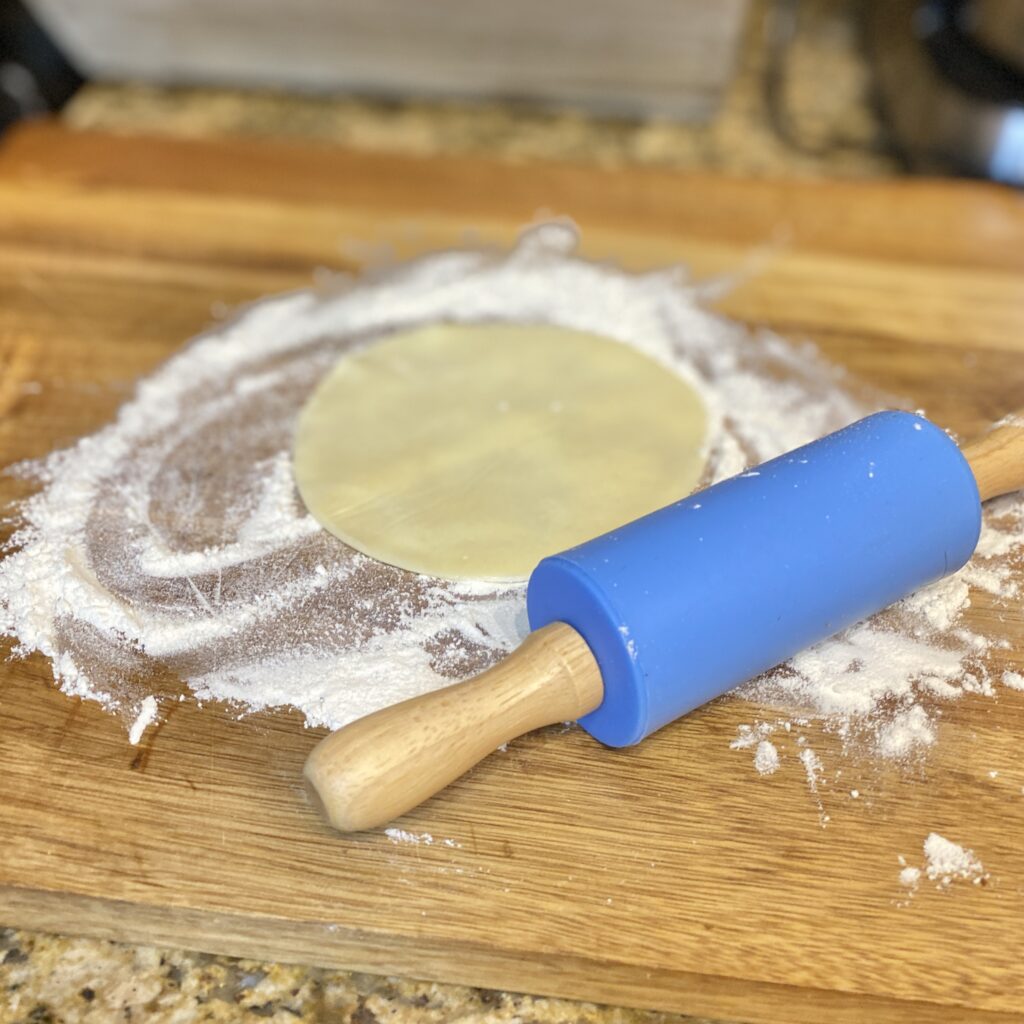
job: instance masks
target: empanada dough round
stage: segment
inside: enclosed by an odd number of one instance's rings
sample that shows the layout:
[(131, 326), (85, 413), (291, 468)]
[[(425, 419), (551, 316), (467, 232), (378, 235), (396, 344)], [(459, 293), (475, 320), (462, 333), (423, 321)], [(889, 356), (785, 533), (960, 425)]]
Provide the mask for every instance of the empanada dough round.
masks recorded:
[(600, 336), (552, 326), (483, 323), (433, 325), (398, 333), (343, 357), (317, 388), (299, 416), (294, 452), (295, 477), (301, 496), (316, 519), (346, 543), (379, 560), (420, 573), (452, 579), (524, 580), (542, 557), (564, 550), (686, 496), (699, 481), (704, 463), (707, 414), (700, 396), (688, 382), (632, 347)]

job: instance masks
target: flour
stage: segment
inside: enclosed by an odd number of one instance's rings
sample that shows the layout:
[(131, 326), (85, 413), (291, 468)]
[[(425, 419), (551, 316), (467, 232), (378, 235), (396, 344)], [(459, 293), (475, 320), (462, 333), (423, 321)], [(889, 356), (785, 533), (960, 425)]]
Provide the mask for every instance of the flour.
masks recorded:
[(909, 865), (903, 855), (897, 858), (900, 866), (899, 883), (906, 891), (907, 900), (896, 904), (902, 907), (909, 905), (918, 890), (923, 877), (934, 883), (937, 889), (946, 890), (956, 881), (969, 881), (975, 885), (984, 885), (990, 877), (973, 851), (953, 842), (936, 832), (931, 832), (923, 842), (924, 861), (920, 867)]
[(902, 868), (899, 874), (900, 884), (909, 889), (915, 890), (919, 883), (921, 875), (921, 869), (911, 866), (907, 866)]
[(1007, 670), (1002, 674), (1002, 681), (1004, 685), (1012, 689), (1024, 691), (1024, 677), (1020, 673)]
[(918, 703), (897, 714), (879, 729), (878, 748), (883, 755), (890, 758), (903, 758), (913, 753), (918, 749), (929, 745), (935, 741), (935, 725), (929, 718), (924, 708)]
[[(15, 655), (44, 654), (61, 689), (123, 714), (137, 738), (155, 716), (159, 702), (188, 690), (202, 700), (228, 701), (241, 712), (279, 706), (296, 707), (310, 724), (335, 728), (379, 708), (476, 673), (508, 654), (527, 633), (524, 586), (474, 582), (456, 584), (404, 572), (366, 558), (319, 528), (296, 497), (289, 456), (294, 417), (318, 381), (340, 356), (403, 328), (440, 320), (542, 322), (603, 334), (641, 350), (697, 387), (708, 408), (711, 438), (704, 484), (724, 479), (892, 403), (857, 386), (811, 348), (729, 322), (703, 308), (708, 289), (691, 285), (677, 268), (635, 275), (575, 258), (576, 233), (567, 224), (532, 228), (509, 254), (471, 250), (438, 253), (359, 281), (341, 278), (255, 304), (189, 345), (144, 381), (110, 426), (37, 464), (17, 468), (40, 487), (18, 510), (20, 522), (0, 568), (0, 630), (14, 640)], [(808, 652), (742, 691), (768, 710), (750, 731), (756, 771), (776, 771), (781, 758), (771, 734), (815, 718), (850, 733), (865, 728), (877, 754), (904, 757), (934, 741), (936, 703), (968, 693), (993, 693), (986, 656), (1001, 640), (971, 632), (962, 615), (977, 594), (1004, 607), (1019, 591), (1018, 557), (1024, 542), (1024, 504), (1004, 498), (989, 508), (978, 556), (965, 570)], [(816, 793), (826, 770), (818, 755), (808, 750), (801, 763)]]
[(825, 808), (824, 801), (819, 789), (819, 785), (823, 778), (824, 772), (824, 765), (815, 751), (805, 746), (799, 753), (799, 759), (804, 769), (808, 788), (817, 807), (819, 823), (822, 828), (826, 828), (831, 819)]
[(779, 768), (780, 758), (777, 748), (768, 740), (761, 740), (758, 744), (754, 758), (754, 766), (760, 775), (772, 774)]
[(129, 743), (134, 746), (139, 743), (146, 729), (156, 720), (158, 712), (158, 704), (154, 696), (148, 695), (143, 700), (137, 717), (129, 730)]
[[(429, 833), (414, 833), (398, 828), (388, 828), (384, 830), (386, 837), (394, 844), (433, 845), (434, 841), (434, 837)], [(450, 841), (445, 840), (446, 844)]]
[(937, 833), (931, 832), (925, 840), (923, 845), (926, 862), (925, 871), (929, 879), (938, 883), (943, 889), (957, 880), (969, 880), (978, 885), (988, 877), (981, 862), (970, 849), (965, 848), (949, 840)]

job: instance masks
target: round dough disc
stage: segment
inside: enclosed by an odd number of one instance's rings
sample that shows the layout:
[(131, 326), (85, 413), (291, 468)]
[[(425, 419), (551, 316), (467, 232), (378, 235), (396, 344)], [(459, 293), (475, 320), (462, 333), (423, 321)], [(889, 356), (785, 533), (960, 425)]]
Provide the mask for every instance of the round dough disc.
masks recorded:
[(396, 334), (342, 358), (320, 384), (299, 416), (293, 464), (300, 494), (314, 517), (343, 541), (376, 559), (416, 572), (451, 579), (523, 580), (544, 556), (569, 548), (687, 495), (699, 481), (705, 456), (706, 410), (700, 397), (687, 382), (630, 346), (599, 336), (550, 325), (437, 324)]

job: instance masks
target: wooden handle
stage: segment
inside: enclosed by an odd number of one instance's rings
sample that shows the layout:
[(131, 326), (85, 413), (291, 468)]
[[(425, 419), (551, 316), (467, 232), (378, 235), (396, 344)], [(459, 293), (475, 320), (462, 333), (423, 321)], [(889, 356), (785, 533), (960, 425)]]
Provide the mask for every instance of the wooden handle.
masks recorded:
[(989, 433), (965, 447), (963, 453), (970, 465), (975, 477), (982, 501), (1024, 488), (1024, 409), (1004, 418), (995, 424)]
[(598, 666), (585, 641), (570, 626), (557, 622), (532, 633), (511, 656), (476, 678), (388, 707), (348, 725), (320, 742), (307, 759), (304, 771), (310, 795), (333, 826), (343, 831), (357, 831), (382, 825), (431, 797), (505, 742), (544, 725), (576, 719), (598, 707), (603, 698), (603, 684)]

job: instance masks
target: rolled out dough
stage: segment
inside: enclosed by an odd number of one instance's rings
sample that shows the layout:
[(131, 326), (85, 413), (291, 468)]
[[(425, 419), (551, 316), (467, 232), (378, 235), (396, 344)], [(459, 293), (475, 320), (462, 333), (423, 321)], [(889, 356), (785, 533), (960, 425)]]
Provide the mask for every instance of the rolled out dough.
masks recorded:
[(453, 579), (523, 580), (540, 559), (603, 533), (687, 495), (700, 479), (705, 457), (706, 412), (700, 396), (686, 381), (630, 346), (599, 336), (551, 326), (484, 323), (434, 325), (398, 333), (342, 358), (320, 384), (300, 414), (294, 449), (295, 478), (302, 498), (316, 519), (345, 542), (376, 559), (424, 574)]

